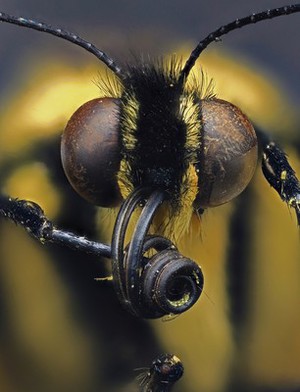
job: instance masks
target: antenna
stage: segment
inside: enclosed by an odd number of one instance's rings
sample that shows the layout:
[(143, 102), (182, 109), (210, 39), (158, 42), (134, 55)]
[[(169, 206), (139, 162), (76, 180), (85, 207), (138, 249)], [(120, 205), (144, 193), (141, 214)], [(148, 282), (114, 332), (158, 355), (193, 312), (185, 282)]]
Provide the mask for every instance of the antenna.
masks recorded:
[(12, 16), (4, 13), (0, 13), (0, 22), (4, 22), (20, 26), (47, 33), (63, 39), (83, 48), (94, 55), (118, 76), (122, 78), (123, 74), (121, 68), (114, 62), (115, 61), (94, 45), (75, 34), (62, 29), (53, 27), (45, 23), (19, 17)]
[(190, 56), (186, 62), (181, 72), (180, 79), (181, 81), (185, 80), (188, 76), (190, 71), (195, 64), (196, 61), (200, 55), (212, 42), (220, 40), (220, 37), (226, 34), (239, 28), (242, 28), (248, 25), (257, 23), (266, 20), (274, 18), (281, 16), (288, 15), (295, 13), (300, 12), (300, 4), (294, 4), (292, 5), (284, 6), (280, 8), (270, 9), (266, 11), (259, 13), (254, 13), (248, 16), (241, 19), (236, 19), (236, 20), (221, 27), (216, 30), (208, 35), (202, 40), (192, 52)]

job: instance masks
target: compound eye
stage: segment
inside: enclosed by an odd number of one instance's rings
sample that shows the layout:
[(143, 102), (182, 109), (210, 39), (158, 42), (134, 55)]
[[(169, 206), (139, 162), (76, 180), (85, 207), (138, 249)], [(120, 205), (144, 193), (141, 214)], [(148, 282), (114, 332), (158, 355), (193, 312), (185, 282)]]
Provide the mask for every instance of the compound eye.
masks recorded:
[(198, 185), (198, 194), (194, 203), (195, 208), (204, 208), (217, 206), (225, 203), (237, 196), (244, 190), (250, 181), (254, 173), (257, 162), (257, 138), (253, 127), (247, 117), (242, 113), (240, 109), (228, 102), (217, 99), (203, 100), (200, 102), (202, 118), (201, 151), (199, 162), (195, 165), (199, 176)]
[(121, 198), (117, 183), (117, 173), (119, 169), (120, 162), (119, 139), (119, 100), (114, 98), (98, 98), (90, 101), (81, 106), (73, 115), (69, 121), (63, 134), (61, 142), (61, 154), (62, 164), (66, 175), (70, 183), (78, 194), (91, 203), (97, 205), (105, 207), (112, 207), (116, 205), (120, 202)]

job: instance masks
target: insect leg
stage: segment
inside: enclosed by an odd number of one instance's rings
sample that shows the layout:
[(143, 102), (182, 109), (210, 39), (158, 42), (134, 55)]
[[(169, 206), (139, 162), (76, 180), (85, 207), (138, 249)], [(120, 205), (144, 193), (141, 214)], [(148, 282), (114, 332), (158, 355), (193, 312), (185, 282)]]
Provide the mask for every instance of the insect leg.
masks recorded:
[(262, 157), (262, 170), (265, 177), (269, 183), (277, 192), (282, 200), (287, 203), (287, 205), (295, 209), (298, 225), (300, 225), (300, 183), (295, 172), (288, 161), (287, 155), (280, 146), (267, 135), (267, 134), (258, 129), (257, 133), (262, 149), (263, 154)]
[(41, 207), (37, 204), (31, 201), (15, 199), (4, 195), (0, 195), (0, 215), (11, 220), (25, 228), (27, 232), (37, 239), (42, 243), (48, 242), (57, 243), (71, 248), (106, 257), (110, 257), (111, 251), (110, 246), (100, 243), (88, 240), (84, 237), (55, 228), (53, 224), (45, 215)]

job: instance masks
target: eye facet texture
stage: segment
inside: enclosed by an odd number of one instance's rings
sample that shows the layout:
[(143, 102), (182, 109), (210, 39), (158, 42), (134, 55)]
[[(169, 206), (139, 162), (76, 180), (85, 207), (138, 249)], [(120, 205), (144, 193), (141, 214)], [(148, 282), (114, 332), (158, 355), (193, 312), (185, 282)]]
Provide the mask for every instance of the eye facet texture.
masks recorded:
[(118, 204), (121, 198), (118, 188), (116, 175), (118, 171), (120, 162), (119, 143), (119, 120), (118, 116), (119, 112), (119, 104), (118, 99), (112, 98), (98, 98), (90, 101), (81, 106), (73, 115), (69, 121), (62, 137), (61, 146), (61, 152), (62, 164), (66, 175), (73, 188), (85, 199), (93, 204), (105, 207), (112, 207)]
[(244, 190), (250, 181), (254, 173), (257, 162), (257, 138), (253, 127), (249, 120), (237, 107), (230, 103), (219, 99), (213, 99), (211, 100), (202, 100), (200, 104), (202, 117), (201, 153), (199, 155), (199, 162), (195, 165), (199, 178), (198, 185), (199, 191), (195, 202), (195, 206), (204, 208), (217, 206), (225, 203), (237, 196)]

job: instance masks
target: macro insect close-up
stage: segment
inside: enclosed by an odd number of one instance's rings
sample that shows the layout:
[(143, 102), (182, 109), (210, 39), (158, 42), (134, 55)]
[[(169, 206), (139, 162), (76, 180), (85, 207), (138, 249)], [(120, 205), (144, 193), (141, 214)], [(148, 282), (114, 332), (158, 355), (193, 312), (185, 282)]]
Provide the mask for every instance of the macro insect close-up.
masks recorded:
[(0, 389), (4, 391), (80, 392), (111, 391), (183, 391), (187, 392), (264, 391), (295, 391), (300, 389), (300, 254), (299, 232), (300, 216), (299, 53), (297, 46), (300, 4), (289, 5), (267, 0), (241, 4), (237, 1), (195, 2), (129, 2), (100, 4), (91, 0), (74, 5), (64, 0), (58, 3), (2, 4), (0, 12), (2, 39), (0, 55), (0, 181), (0, 291), (1, 326), (0, 335)]

